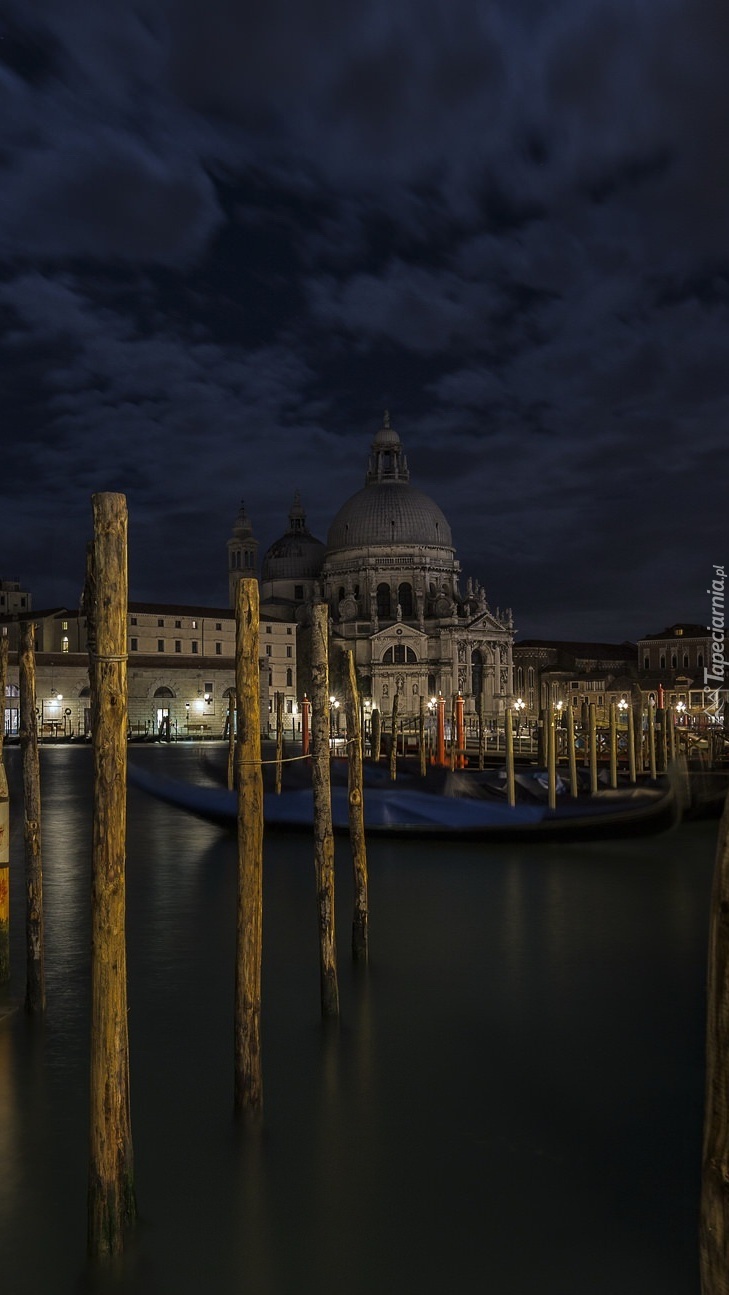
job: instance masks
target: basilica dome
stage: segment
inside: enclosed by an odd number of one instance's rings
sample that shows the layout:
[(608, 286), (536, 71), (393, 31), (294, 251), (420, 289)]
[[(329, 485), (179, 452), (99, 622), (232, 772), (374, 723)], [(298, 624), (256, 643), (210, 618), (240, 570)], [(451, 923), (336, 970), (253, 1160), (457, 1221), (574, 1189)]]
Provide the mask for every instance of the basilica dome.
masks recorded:
[(452, 548), (452, 537), (449, 525), (439, 506), (426, 494), (410, 485), (407, 463), (399, 437), (390, 424), (386, 414), (384, 425), (373, 439), (365, 487), (345, 502), (333, 520), (328, 533), (327, 550), (329, 554), (342, 549), (398, 545)]
[(269, 547), (262, 561), (261, 578), (264, 582), (280, 579), (301, 580), (315, 578), (319, 575), (326, 550), (325, 545), (308, 531), (306, 525), (305, 514), (297, 491), (289, 516), (289, 526), (286, 532)]
[(350, 498), (341, 508), (334, 519), (328, 533), (327, 548), (328, 553), (344, 548), (398, 545), (452, 547), (451, 531), (444, 514), (435, 502), (421, 491), (405, 483), (378, 482), (370, 484)]

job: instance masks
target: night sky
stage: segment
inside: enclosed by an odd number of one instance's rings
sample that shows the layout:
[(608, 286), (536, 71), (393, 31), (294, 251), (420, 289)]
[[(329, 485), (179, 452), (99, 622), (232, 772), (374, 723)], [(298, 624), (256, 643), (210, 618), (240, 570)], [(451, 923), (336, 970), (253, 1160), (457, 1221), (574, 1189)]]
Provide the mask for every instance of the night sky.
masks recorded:
[(142, 1), (4, 0), (0, 25), (0, 326), (2, 333), (0, 575), (21, 577), (38, 607), (78, 604), (94, 490), (123, 490), (130, 508), (130, 595), (138, 599), (226, 604), (226, 540), (243, 497), (263, 551), (284, 530), (293, 491), (300, 489), (312, 531), (322, 540), (339, 505), (364, 484), (369, 444), (387, 406), (409, 457), (412, 482), (435, 498), (450, 520), (464, 575), (483, 581), (491, 606), (512, 606), (519, 634), (617, 640), (658, 631), (675, 620), (707, 621), (712, 564), (727, 560), (727, 449), (729, 402), (729, 8), (724, 0), (372, 0)]

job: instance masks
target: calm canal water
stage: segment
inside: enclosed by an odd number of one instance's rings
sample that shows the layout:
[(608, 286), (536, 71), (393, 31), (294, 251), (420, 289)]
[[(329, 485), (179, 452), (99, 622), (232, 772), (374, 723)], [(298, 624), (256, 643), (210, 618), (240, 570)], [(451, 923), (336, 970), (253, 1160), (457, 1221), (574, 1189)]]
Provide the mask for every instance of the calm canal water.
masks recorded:
[[(301, 836), (271, 837), (266, 843), (264, 935), (264, 1134), (244, 1139), (232, 1122), (232, 1024), (235, 915), (235, 844), (232, 836), (129, 789), (128, 918), (132, 1113), (140, 1223), (134, 1246), (116, 1277), (90, 1272), (85, 1264), (91, 764), (89, 750), (70, 747), (42, 750), (43, 826), (48, 1006), (44, 1023), (29, 1022), (20, 1011), (0, 1021), (0, 1287), (5, 1295), (248, 1293), (254, 1295), (363, 1295), (370, 1292), (526, 1295), (696, 1295), (706, 932), (717, 824), (688, 825), (656, 839), (591, 846), (491, 847), (380, 843), (370, 847), (371, 967), (354, 976), (348, 956), (351, 892), (347, 842), (337, 842), (341, 1028), (327, 1033), (319, 1020), (317, 942), (311, 842)], [(13, 801), (13, 984), (0, 992), (0, 1008), (22, 997), (24, 983), (22, 833), (18, 819), (19, 751), (5, 753)], [(198, 749), (134, 748), (131, 757), (179, 776), (204, 779)]]

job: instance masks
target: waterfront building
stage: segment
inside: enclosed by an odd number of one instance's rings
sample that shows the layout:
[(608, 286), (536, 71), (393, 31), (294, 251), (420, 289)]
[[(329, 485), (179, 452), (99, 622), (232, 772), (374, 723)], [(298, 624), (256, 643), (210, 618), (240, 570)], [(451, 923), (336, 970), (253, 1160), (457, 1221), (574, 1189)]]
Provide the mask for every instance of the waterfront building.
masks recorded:
[[(137, 602), (129, 602), (127, 624), (129, 726), (132, 736), (157, 733), (168, 726), (172, 736), (222, 737), (228, 710), (228, 698), (235, 685), (235, 618), (230, 609)], [(86, 619), (82, 612), (56, 608), (32, 614), (36, 629), (36, 685), (40, 736), (88, 733), (90, 716)], [(274, 700), (277, 692), (284, 696), (285, 729), (297, 732), (295, 625), (263, 619), (260, 628), (259, 652), (262, 727), (265, 736), (275, 720)], [(8, 734), (18, 732), (17, 656), (11, 651), (5, 721)], [(3, 630), (17, 631), (17, 618), (0, 617)]]

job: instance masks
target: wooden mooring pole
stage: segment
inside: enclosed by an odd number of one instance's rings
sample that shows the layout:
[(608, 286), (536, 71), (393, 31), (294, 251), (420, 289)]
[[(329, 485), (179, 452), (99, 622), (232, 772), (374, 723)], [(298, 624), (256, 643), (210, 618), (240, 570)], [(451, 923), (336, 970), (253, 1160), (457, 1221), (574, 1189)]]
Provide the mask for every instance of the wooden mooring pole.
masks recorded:
[(556, 809), (556, 727), (554, 706), (550, 702), (546, 711), (547, 737), (547, 762), (548, 784), (548, 809)]
[(617, 788), (617, 709), (615, 701), (611, 701), (609, 705), (609, 734), (610, 786), (613, 790)]
[(319, 936), (321, 1013), (324, 1018), (336, 1018), (339, 1014), (339, 996), (336, 959), (334, 876), (334, 843), (332, 823), (329, 742), (328, 606), (322, 603), (314, 605), (312, 612), (312, 774), (314, 813), (314, 846)]
[(21, 622), (19, 656), (20, 725), (24, 803), (24, 844), (26, 891), (26, 958), (27, 966), (25, 1008), (28, 1013), (42, 1012), (45, 1008), (43, 892), (41, 845), (41, 800), (36, 707), (35, 624), (29, 621)]
[(424, 695), (421, 695), (419, 701), (418, 736), (419, 766), (420, 776), (425, 778), (427, 770), (427, 761), (425, 737), (426, 700)]
[(485, 721), (484, 710), (485, 702), (483, 690), (478, 695), (477, 711), (478, 717), (478, 769), (483, 771), (485, 763), (485, 751), (486, 747), (485, 738)]
[(276, 692), (276, 758), (275, 781), (275, 793), (280, 796), (282, 788), (283, 756), (283, 704), (284, 700), (282, 692)]
[(396, 689), (393, 699), (392, 706), (392, 716), (391, 739), (389, 754), (389, 775), (391, 781), (395, 781), (397, 774), (397, 731), (399, 708), (399, 694)]
[(354, 962), (366, 962), (368, 958), (368, 880), (366, 846), (364, 822), (362, 738), (356, 673), (353, 651), (347, 650), (347, 668), (344, 674), (348, 762), (348, 806), (350, 839), (353, 867), (353, 893), (352, 952)]
[(261, 753), (259, 648), (259, 593), (257, 579), (243, 576), (238, 583), (236, 595), (236, 666), (237, 739), (236, 752), (238, 870), (237, 875), (237, 918), (234, 1041), (235, 1048), (234, 1107), (236, 1113), (254, 1125), (261, 1121), (263, 1104), (261, 1045), (262, 880), (263, 860), (263, 791)]
[(10, 902), (9, 869), (9, 800), (7, 780), (2, 755), (5, 726), (5, 706), (8, 666), (8, 639), (4, 635), (0, 640), (0, 985), (10, 979)]
[(505, 712), (505, 747), (506, 767), (507, 799), (509, 806), (514, 807), (516, 802), (515, 789), (515, 772), (513, 726), (513, 714), (511, 709), (507, 708)]
[(655, 780), (657, 776), (656, 759), (655, 718), (655, 707), (649, 703), (648, 710), (648, 741), (649, 751), (650, 773), (651, 779)]
[(729, 1147), (729, 925), (726, 920), (729, 909), (729, 797), (720, 824), (711, 903), (708, 966), (705, 1094), (700, 1221), (700, 1270), (702, 1295), (729, 1295)]
[(567, 713), (567, 734), (568, 756), (570, 779), (570, 793), (573, 798), (578, 797), (578, 789), (575, 736), (574, 711), (572, 706), (568, 704)]
[(381, 713), (378, 708), (373, 708), (371, 718), (371, 757), (374, 763), (378, 763), (381, 756), (381, 744), (382, 736)]
[(597, 770), (597, 737), (596, 714), (596, 706), (594, 702), (589, 702), (589, 754), (590, 776), (590, 788), (591, 794), (596, 794), (598, 785)]
[(90, 1154), (88, 1192), (88, 1251), (94, 1257), (120, 1255), (136, 1215), (130, 1097), (125, 918), (125, 877), (128, 697), (127, 684), (127, 509), (124, 495), (102, 492), (92, 497), (94, 534), (84, 599), (88, 628), (94, 779), (92, 847), (91, 927)]
[(636, 762), (635, 733), (634, 712), (632, 704), (629, 704), (627, 711), (627, 739), (629, 774), (629, 779), (631, 784), (636, 784)]

